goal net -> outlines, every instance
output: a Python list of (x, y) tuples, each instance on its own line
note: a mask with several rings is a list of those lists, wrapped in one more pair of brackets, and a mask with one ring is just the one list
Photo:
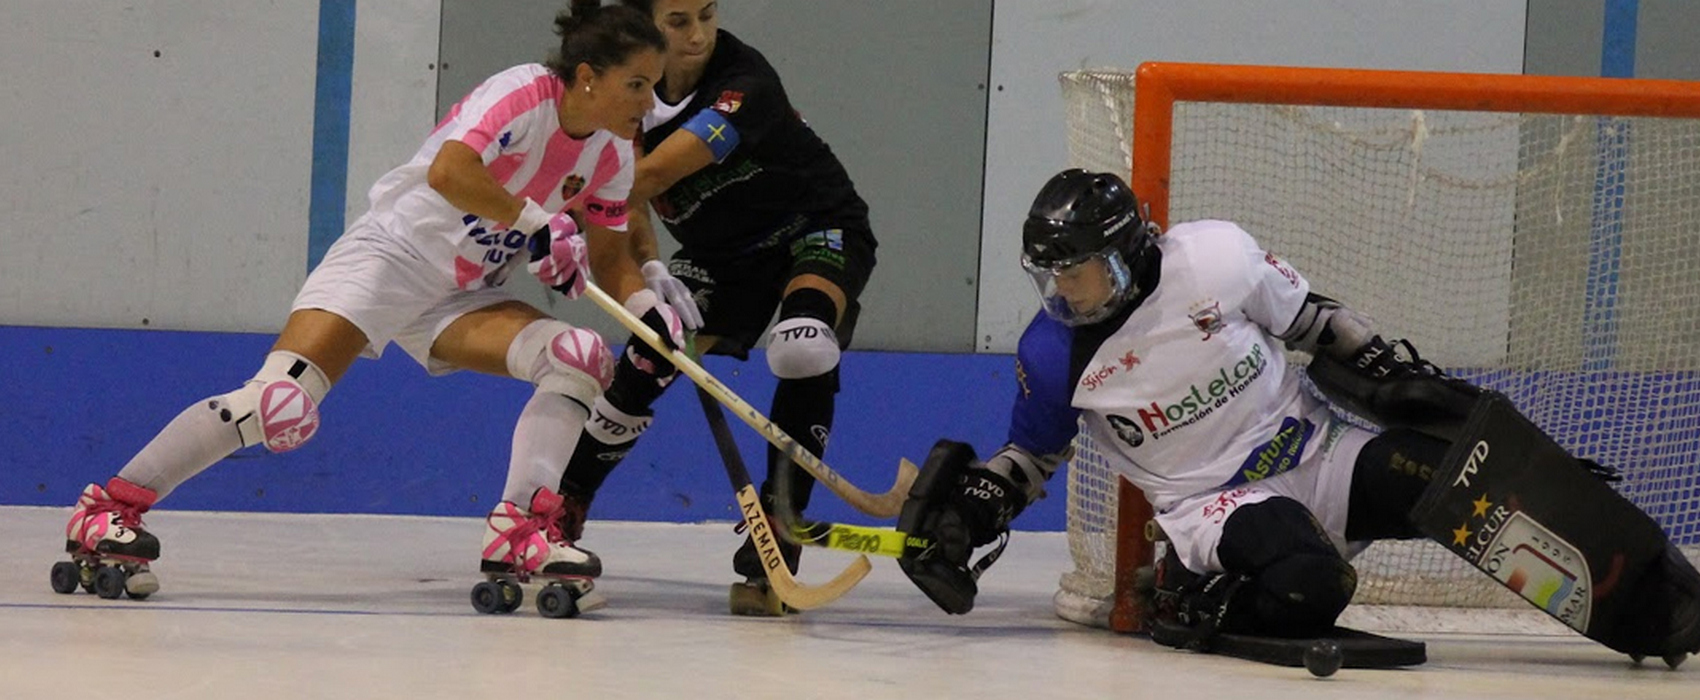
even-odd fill
[[(1313, 288), (1369, 314), (1389, 337), (1407, 337), (1431, 362), (1506, 396), (1572, 453), (1623, 469), (1622, 493), (1654, 517), (1694, 561), (1700, 558), (1700, 84), (1659, 81), (1163, 64), (1148, 64), (1138, 72), (1082, 71), (1062, 75), (1072, 165), (1133, 175), (1132, 185), (1160, 224), (1212, 217), (1236, 222), (1307, 277)], [(1063, 575), (1055, 601), (1059, 616), (1103, 626), (1114, 608), (1129, 606), (1130, 569), (1149, 562), (1152, 548), (1139, 542), (1149, 511), (1136, 490), (1123, 490), (1094, 445), (1081, 443), (1068, 470), (1068, 536), (1076, 569)], [(1528, 607), (1525, 603), (1434, 543), (1377, 543), (1353, 561), (1361, 577), (1355, 603), (1457, 607)]]

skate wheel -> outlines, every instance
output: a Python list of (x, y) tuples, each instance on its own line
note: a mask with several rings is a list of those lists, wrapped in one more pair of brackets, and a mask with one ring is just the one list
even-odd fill
[(1661, 657), (1670, 670), (1675, 670), (1684, 662), (1687, 657), (1686, 653), (1677, 652), (1679, 653), (1669, 654)]
[(158, 577), (149, 570), (143, 569), (129, 574), (126, 579), (124, 586), (126, 595), (133, 600), (144, 600), (159, 589)]
[(472, 588), (470, 597), (472, 606), (477, 612), (484, 614), (499, 614), (509, 612), (506, 608), (506, 602), (502, 585), (494, 581), (485, 581), (477, 584)]
[(69, 594), (74, 593), (81, 583), (81, 578), (78, 565), (74, 562), (63, 561), (55, 563), (52, 567), (50, 579), (52, 588), (55, 592), (62, 594)]
[(101, 566), (95, 573), (93, 583), (95, 594), (103, 599), (116, 599), (123, 595), (127, 576), (120, 568), (112, 566)]
[(1637, 666), (1641, 665), (1645, 658), (1645, 656), (1641, 654), (1629, 654), (1630, 658), (1633, 664), (1637, 665)]
[(501, 594), (502, 603), (498, 612), (505, 614), (514, 612), (521, 606), (523, 599), (523, 589), (519, 584), (506, 580), (497, 581)]
[(536, 596), (536, 607), (542, 616), (550, 618), (572, 618), (578, 616), (580, 611), (576, 603), (576, 593), (559, 584), (550, 584), (541, 589)]
[(732, 584), (729, 591), (729, 610), (731, 614), (741, 616), (782, 617), (793, 611), (780, 600), (775, 592), (764, 582), (746, 582)]

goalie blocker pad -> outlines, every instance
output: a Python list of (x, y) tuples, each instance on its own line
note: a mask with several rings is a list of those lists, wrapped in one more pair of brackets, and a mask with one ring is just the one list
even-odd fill
[(1411, 514), (1413, 522), (1427, 535), (1559, 621), (1608, 647), (1630, 654), (1660, 653), (1660, 639), (1649, 639), (1649, 615), (1670, 615), (1670, 611), (1648, 610), (1642, 598), (1656, 576), (1644, 576), (1668, 548), (1665, 534), (1649, 516), (1583, 468), (1580, 463), (1522, 415), (1503, 395), (1485, 391), (1474, 405), (1456, 441)]

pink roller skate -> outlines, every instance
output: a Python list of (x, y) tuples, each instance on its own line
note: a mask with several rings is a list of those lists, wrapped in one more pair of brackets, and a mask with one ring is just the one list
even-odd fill
[(66, 529), (66, 549), (73, 561), (56, 563), (51, 569), (51, 586), (57, 593), (70, 594), (80, 587), (105, 599), (115, 599), (126, 594), (133, 599), (143, 599), (159, 589), (158, 579), (149, 569), (149, 564), (159, 556), (160, 548), (158, 538), (142, 529), (141, 517), (157, 500), (156, 492), (114, 476), (104, 488), (90, 483), (80, 496)]
[(474, 586), (471, 593), (472, 606), (479, 612), (489, 614), (512, 613), (522, 602), (522, 585), (535, 576), (552, 580), (536, 593), (536, 605), (541, 615), (552, 618), (570, 618), (606, 605), (605, 599), (594, 591), (594, 579), (601, 574), (601, 562), (594, 553), (575, 547), (562, 530), (563, 521), (568, 521), (569, 505), (561, 496), (545, 487), (534, 492), (528, 511), (509, 501), (502, 501), (487, 518), (481, 568), (488, 580)]

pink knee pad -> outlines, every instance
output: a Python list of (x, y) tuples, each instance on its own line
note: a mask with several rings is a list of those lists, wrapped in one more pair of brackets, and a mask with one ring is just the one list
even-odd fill
[(316, 433), (320, 423), (317, 403), (305, 388), (293, 380), (282, 380), (267, 383), (261, 392), (258, 413), (264, 446), (273, 453), (287, 452), (301, 446)]
[(587, 407), (611, 384), (614, 368), (614, 358), (600, 335), (589, 329), (577, 328), (556, 319), (540, 319), (521, 330), (510, 347), (507, 362), (511, 376), (529, 381), (541, 390), (566, 396)]

